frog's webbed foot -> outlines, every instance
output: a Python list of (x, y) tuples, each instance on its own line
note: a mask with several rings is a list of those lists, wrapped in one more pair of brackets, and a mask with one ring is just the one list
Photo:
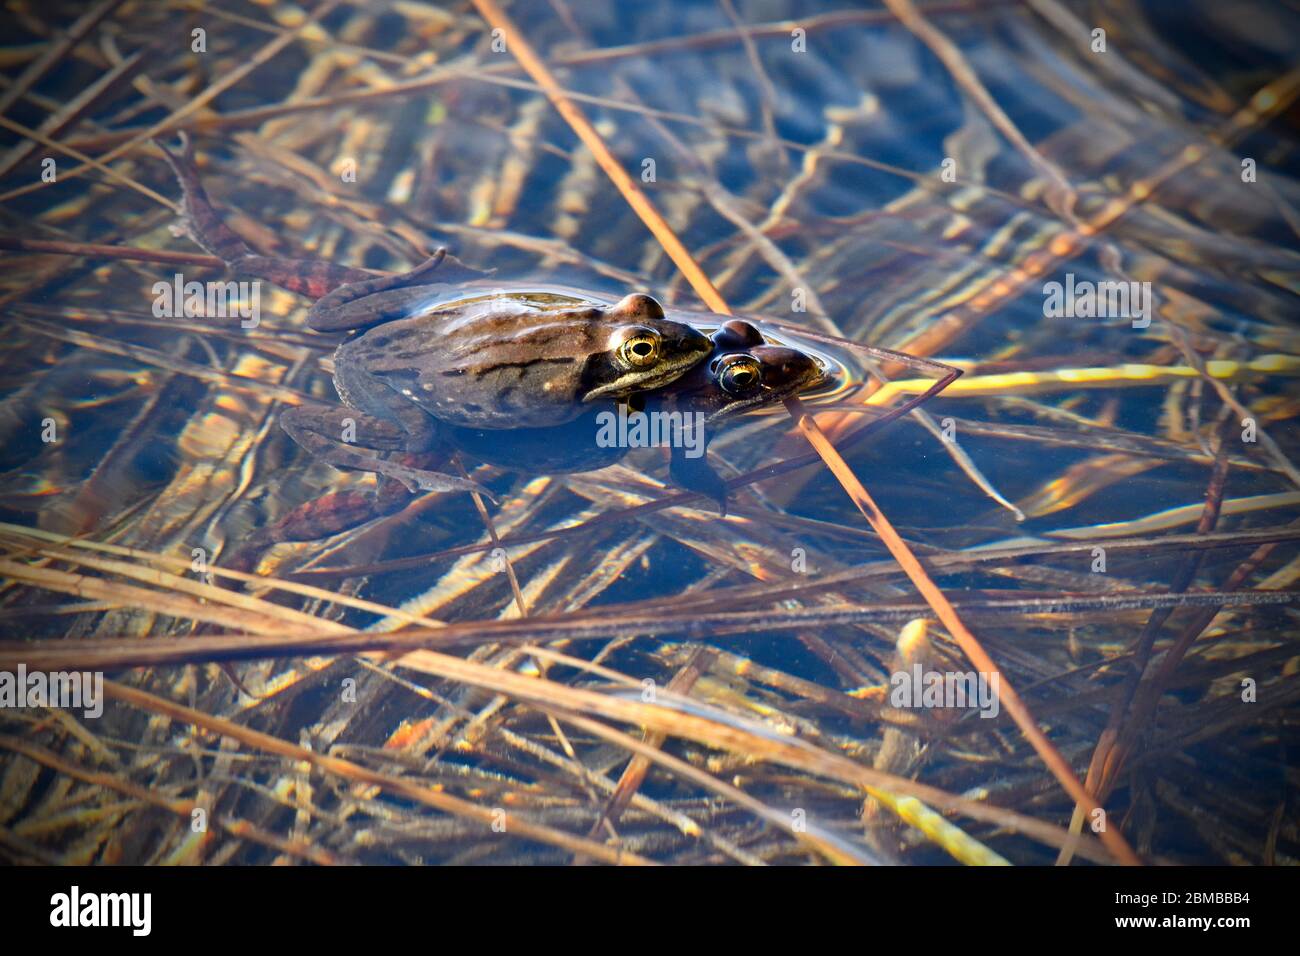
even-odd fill
[(727, 513), (728, 494), (726, 483), (709, 464), (705, 455), (694, 458), (686, 457), (683, 449), (674, 447), (669, 472), (673, 483), (684, 489), (705, 495), (717, 503), (720, 517), (726, 517)]
[(462, 491), (478, 494), (495, 504), (497, 500), (493, 494), (475, 481), (438, 472), (409, 468), (390, 461), (374, 460), (376, 466), (367, 469), (400, 482), (413, 493), (419, 490), (435, 492), (447, 492)]
[(241, 538), (229, 555), (223, 555), (222, 565), (232, 570), (253, 573), (263, 554), (278, 543), (312, 541), (351, 530), (370, 521), (395, 513), (411, 501), (411, 495), (396, 482), (384, 482), (376, 492), (344, 490), (322, 495), (298, 505), (271, 524), (260, 526)]
[(280, 417), (281, 426), (295, 442), (318, 458), (336, 467), (365, 471), (391, 478), (401, 483), (413, 494), (421, 490), (440, 492), (462, 491), (479, 494), (496, 504), (496, 498), (478, 483), (465, 478), (410, 467), (378, 457), (380, 450), (396, 451), (407, 450), (414, 444), (422, 444), (421, 439), (382, 419), (348, 408), (306, 406), (286, 410)]
[(228, 264), (254, 253), (243, 240), (227, 226), (212, 204), (200, 180), (194, 159), (193, 142), (186, 132), (179, 133), (180, 153), (175, 153), (160, 139), (152, 140), (171, 167), (180, 185), (183, 196), (182, 227), (194, 242)]
[(265, 279), (285, 289), (317, 299), (339, 286), (372, 278), (372, 273), (319, 260), (269, 257), (256, 254), (241, 237), (228, 227), (208, 196), (200, 180), (194, 158), (193, 142), (187, 133), (181, 132), (179, 155), (158, 139), (153, 140), (173, 170), (182, 190), (181, 228), (196, 244), (224, 261), (228, 269), (237, 274)]

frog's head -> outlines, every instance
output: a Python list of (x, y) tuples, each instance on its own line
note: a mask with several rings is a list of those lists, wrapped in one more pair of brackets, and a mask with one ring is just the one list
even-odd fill
[(589, 359), (585, 377), (592, 387), (583, 396), (584, 403), (604, 398), (622, 398), (634, 392), (656, 389), (673, 382), (708, 356), (714, 346), (709, 338), (690, 325), (667, 319), (663, 309), (655, 299), (643, 294), (632, 294), (604, 310), (603, 323), (609, 330), (606, 348)]
[(814, 357), (794, 348), (766, 344), (759, 330), (747, 321), (731, 320), (721, 326), (712, 336), (713, 353), (711, 358), (678, 387), (678, 407), (704, 412), (709, 422), (780, 401), (821, 384), (826, 374), (822, 364)]
[[(749, 322), (730, 320), (718, 328), (711, 337), (713, 349), (710, 359), (684, 377), (670, 391), (648, 398), (678, 411), (703, 414), (705, 424), (752, 409), (773, 404), (821, 384), (827, 376), (823, 366), (816, 358), (797, 349), (767, 344), (759, 330)], [(690, 456), (683, 447), (673, 446), (670, 473), (676, 485), (703, 494), (717, 502), (720, 514), (726, 516), (728, 495), (726, 482), (715, 472), (705, 456)]]

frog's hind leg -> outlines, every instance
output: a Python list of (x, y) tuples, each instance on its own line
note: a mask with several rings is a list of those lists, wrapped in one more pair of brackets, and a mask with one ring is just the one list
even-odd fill
[[(362, 278), (336, 287), (314, 304), (308, 316), (308, 324), (317, 331), (354, 330), (409, 316), (431, 305), (440, 296), (436, 287), (453, 288), (459, 283), (481, 279), (489, 274), (466, 266), (440, 246), (428, 259), (407, 272)], [(363, 314), (351, 305), (365, 298)]]
[[(411, 287), (431, 284), (431, 277), (448, 256), (446, 250), (440, 247), (430, 258), (408, 272), (389, 275), (371, 275), (336, 286), (314, 304), (308, 315), (308, 324), (317, 331), (336, 331), (356, 329), (409, 315), (417, 299), (427, 297), (427, 293), (417, 291)], [(347, 308), (353, 303), (363, 298), (367, 299), (364, 319), (360, 318), (356, 310)]]
[(241, 539), (229, 556), (223, 556), (223, 565), (233, 570), (250, 573), (254, 571), (262, 554), (272, 546), (286, 542), (313, 541), (351, 530), (370, 521), (395, 513), (411, 501), (412, 495), (398, 482), (381, 479), (378, 490), (370, 492), (348, 490), (335, 492), (304, 502), (283, 515), (272, 524), (260, 527)]
[(160, 140), (155, 139), (154, 144), (161, 151), (181, 186), (183, 197), (183, 225), (190, 237), (205, 250), (229, 263), (253, 252), (246, 243), (226, 225), (213, 206), (200, 180), (194, 160), (193, 142), (183, 131), (179, 136), (182, 151), (176, 154)]
[(228, 227), (206, 193), (195, 167), (192, 142), (186, 133), (180, 133), (181, 151), (178, 155), (159, 140), (153, 140), (171, 167), (181, 187), (183, 199), (182, 225), (194, 242), (210, 253), (222, 259), (232, 272), (265, 279), (285, 289), (317, 299), (339, 286), (368, 279), (374, 275), (362, 270), (339, 266), (322, 260), (265, 257), (256, 254), (241, 237)]
[(354, 409), (318, 407), (293, 407), (280, 414), (280, 425), (295, 442), (322, 460), (336, 467), (360, 470), (392, 478), (414, 493), (420, 490), (439, 492), (462, 491), (479, 494), (496, 503), (495, 497), (477, 482), (447, 474), (414, 468), (377, 456), (383, 451), (400, 451), (410, 448), (411, 436), (396, 425)]

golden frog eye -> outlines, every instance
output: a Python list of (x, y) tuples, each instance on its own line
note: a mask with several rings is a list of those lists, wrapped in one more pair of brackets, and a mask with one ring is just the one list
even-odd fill
[(658, 360), (660, 348), (660, 335), (649, 329), (639, 328), (632, 331), (618, 347), (619, 356), (632, 368), (645, 368)]
[(725, 356), (720, 362), (720, 369), (717, 374), (718, 381), (723, 389), (731, 395), (741, 395), (751, 392), (761, 384), (761, 367), (756, 359), (745, 355)]

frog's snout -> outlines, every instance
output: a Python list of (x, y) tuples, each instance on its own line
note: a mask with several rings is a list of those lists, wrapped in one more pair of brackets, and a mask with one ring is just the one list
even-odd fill
[(690, 366), (701, 360), (713, 350), (713, 342), (707, 335), (692, 326), (682, 324), (680, 328), (680, 334), (675, 341), (670, 342), (673, 351), (683, 356), (685, 365)]

